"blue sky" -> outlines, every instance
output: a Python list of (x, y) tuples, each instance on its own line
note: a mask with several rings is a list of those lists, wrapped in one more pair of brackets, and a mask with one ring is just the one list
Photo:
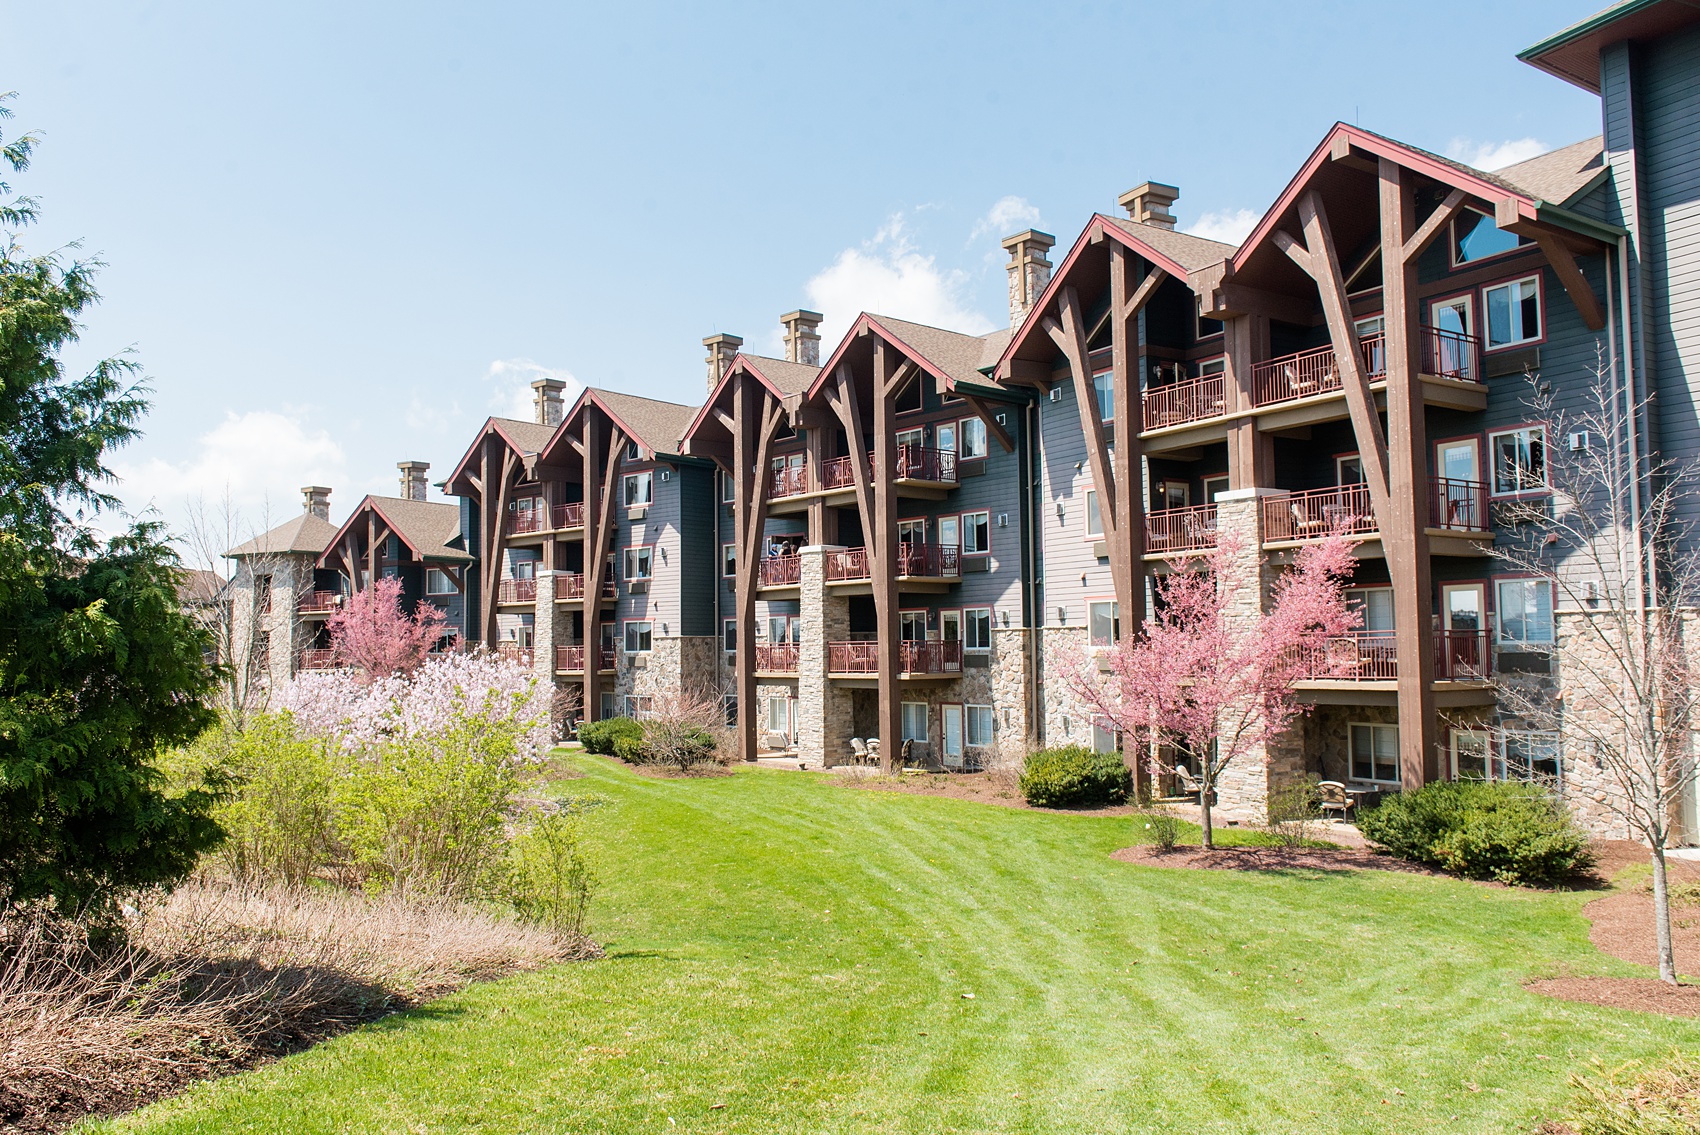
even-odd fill
[(11, 127), (41, 132), (39, 159), (16, 185), (42, 198), (46, 220), (25, 238), (35, 250), (78, 239), (110, 263), (79, 361), (133, 346), (157, 391), (145, 441), (118, 455), (125, 501), (181, 525), (191, 500), (232, 498), (250, 527), (294, 515), (301, 483), (332, 484), (336, 520), (366, 492), (394, 492), (396, 460), (427, 459), (445, 476), (487, 413), (520, 413), (538, 373), (685, 402), (701, 398), (703, 336), (725, 330), (777, 354), (779, 313), (804, 305), (824, 311), (830, 336), (864, 308), (979, 333), (1007, 321), (1001, 235), (1037, 225), (1069, 244), (1093, 211), (1114, 212), (1117, 194), (1147, 178), (1179, 185), (1181, 228), (1238, 238), (1337, 119), (1491, 167), (1598, 132), (1597, 100), (1514, 60), (1514, 52), (1603, 5), (1601, 0), (1394, 4), (847, 4), (843, 5), (29, 4), (2, 2), (8, 45), (0, 90), (18, 90)]

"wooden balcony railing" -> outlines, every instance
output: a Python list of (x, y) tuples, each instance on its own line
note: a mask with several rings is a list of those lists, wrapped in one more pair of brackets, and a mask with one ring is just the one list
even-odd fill
[[(960, 578), (960, 548), (954, 545), (899, 543), (896, 567), (899, 578)], [(871, 560), (866, 547), (828, 553), (824, 566), (825, 579), (829, 582), (844, 582), (871, 579)]]
[[(1392, 681), (1399, 677), (1396, 631), (1360, 631), (1327, 641), (1303, 652), (1300, 657), (1300, 680), (1329, 681)], [(1434, 679), (1441, 681), (1478, 681), (1488, 679), (1491, 668), (1491, 656), (1485, 631), (1454, 631), (1435, 631)]]
[(335, 651), (331, 649), (308, 649), (302, 651), (300, 657), (300, 669), (309, 670), (331, 669), (336, 667)]
[(1360, 534), (1378, 531), (1367, 484), (1351, 484), (1272, 496), (1263, 498), (1263, 540), (1268, 541), (1285, 541), (1323, 538), (1337, 529), (1347, 534)]
[(1146, 389), (1143, 394), (1143, 429), (1152, 430), (1218, 417), (1225, 412), (1225, 375), (1217, 374), (1187, 379)]
[[(556, 646), (555, 668), (559, 671), (583, 672), (585, 660), (585, 646)], [(615, 653), (612, 647), (604, 647), (599, 651), (600, 670), (613, 670), (615, 663)]]
[(1217, 505), (1211, 504), (1161, 510), (1146, 515), (1146, 553), (1151, 554), (1167, 554), (1210, 549), (1217, 547)]
[[(961, 642), (925, 641), (904, 641), (899, 643), (897, 669), (900, 674), (926, 675), (960, 673), (962, 667), (963, 652)], [(876, 641), (828, 642), (828, 673), (843, 675), (871, 675), (878, 673), (881, 644)]]
[(548, 530), (549, 511), (540, 504), (534, 507), (517, 509), (509, 513), (506, 519), (506, 534), (511, 535), (523, 535), (540, 533)]
[(799, 655), (799, 645), (795, 643), (782, 643), (778, 644), (758, 644), (755, 649), (755, 670), (762, 672), (790, 673), (798, 671)]
[(499, 604), (507, 604), (536, 602), (536, 579), (531, 579), (507, 579), (499, 582), (497, 600)]
[[(557, 596), (558, 599), (579, 600), (584, 599), (585, 577), (582, 573), (569, 573), (557, 577), (559, 589)], [(602, 599), (617, 599), (617, 584), (611, 576), (602, 581)]]
[(777, 499), (797, 495), (809, 491), (808, 467), (806, 462), (801, 465), (788, 465), (770, 470), (769, 499)]
[(575, 528), (582, 528), (584, 524), (584, 502), (569, 502), (555, 505), (553, 509), (553, 525), (556, 530)]
[[(853, 458), (847, 455), (829, 460), (823, 463), (821, 474), (822, 489), (831, 490), (854, 488), (854, 479)], [(871, 459), (866, 467), (871, 477)]]
[(769, 587), (795, 585), (800, 582), (801, 570), (801, 555), (782, 555), (766, 557), (760, 561), (759, 572), (759, 585)]
[(313, 591), (301, 595), (297, 604), (297, 612), (301, 614), (312, 614), (332, 612), (340, 608), (343, 602), (343, 594), (338, 591)]
[(1489, 530), (1487, 485), (1481, 482), (1435, 477), (1431, 494), (1430, 527), (1458, 531), (1485, 532)]

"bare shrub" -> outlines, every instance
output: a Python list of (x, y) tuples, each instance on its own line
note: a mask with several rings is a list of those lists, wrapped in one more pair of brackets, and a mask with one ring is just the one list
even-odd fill
[(1290, 849), (1302, 848), (1316, 836), (1315, 827), (1321, 816), (1315, 783), (1308, 781), (1287, 785), (1270, 793), (1267, 802), (1267, 832), (1278, 846)]
[(1700, 1059), (1674, 1051), (1665, 1062), (1650, 1065), (1638, 1060), (1608, 1071), (1595, 1060), (1595, 1075), (1571, 1075), (1570, 1084), (1576, 1094), (1571, 1114), (1564, 1123), (1548, 1122), (1538, 1129), (1539, 1135), (1668, 1135), (1700, 1129)]
[(717, 746), (716, 731), (724, 728), (724, 713), (718, 700), (691, 689), (680, 689), (656, 695), (642, 719), (645, 755), (649, 763), (686, 771), (713, 764), (727, 765), (735, 756), (736, 749)]

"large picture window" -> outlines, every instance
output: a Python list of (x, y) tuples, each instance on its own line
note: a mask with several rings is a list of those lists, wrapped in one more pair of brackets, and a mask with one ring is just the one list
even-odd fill
[(1531, 277), (1483, 289), (1487, 328), (1487, 346), (1490, 350), (1538, 340), (1542, 333), (1539, 278)]
[(1546, 438), (1544, 426), (1531, 426), (1489, 435), (1489, 449), (1493, 467), (1493, 494), (1503, 495), (1542, 490), (1547, 487)]
[(1506, 644), (1551, 644), (1554, 640), (1551, 583), (1544, 579), (1510, 579), (1497, 581), (1496, 596), (1500, 642)]
[(923, 744), (928, 741), (928, 703), (902, 702), (901, 707), (901, 722), (902, 740)]
[(1350, 761), (1350, 776), (1353, 781), (1399, 784), (1399, 738), (1397, 724), (1351, 724), (1349, 728)]
[(1451, 240), (1452, 262), (1454, 266), (1463, 265), (1515, 250), (1524, 241), (1519, 235), (1498, 228), (1492, 216), (1472, 208), (1465, 208), (1451, 221)]

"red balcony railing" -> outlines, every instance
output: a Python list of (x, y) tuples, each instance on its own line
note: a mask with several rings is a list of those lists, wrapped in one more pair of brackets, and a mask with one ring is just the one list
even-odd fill
[(1225, 413), (1225, 376), (1220, 373), (1147, 388), (1143, 395), (1143, 429), (1151, 430), (1213, 418)]
[[(1360, 631), (1332, 639), (1305, 650), (1300, 657), (1300, 680), (1333, 681), (1392, 681), (1399, 677), (1396, 631)], [(1441, 681), (1478, 681), (1488, 679), (1491, 669), (1491, 657), (1485, 631), (1453, 631), (1436, 631), (1434, 666), (1434, 679)]]
[[(842, 456), (822, 463), (821, 480), (823, 489), (832, 490), (852, 488), (854, 484), (853, 456)], [(871, 460), (865, 468), (871, 476)]]
[(799, 645), (795, 643), (781, 643), (779, 644), (758, 644), (755, 649), (755, 670), (762, 672), (788, 673), (798, 671)]
[[(1254, 406), (1265, 406), (1317, 395), (1341, 389), (1343, 385), (1332, 346), (1324, 346), (1255, 364), (1252, 369), (1252, 390)], [(1384, 336), (1379, 333), (1360, 339), (1360, 352), (1366, 372), (1372, 379), (1385, 374)]]
[(516, 509), (508, 514), (506, 525), (507, 535), (521, 535), (541, 533), (548, 530), (548, 510), (540, 504), (533, 507)]
[(771, 499), (776, 499), (801, 494), (809, 491), (807, 463), (800, 465), (786, 465), (770, 471), (769, 495)]
[(1480, 342), (1475, 336), (1433, 327), (1423, 327), (1421, 373), (1463, 381), (1481, 383), (1479, 362)]
[(1490, 676), (1492, 656), (1485, 630), (1449, 630), (1438, 632), (1435, 659), (1435, 679), (1440, 680), (1468, 681), (1485, 680)]
[(536, 602), (536, 579), (531, 579), (507, 579), (499, 582), (497, 600), (499, 604), (507, 604)]
[(584, 502), (569, 502), (555, 505), (553, 511), (553, 524), (556, 529), (582, 528), (584, 524)]
[(326, 613), (340, 609), (344, 597), (340, 591), (313, 591), (304, 594), (298, 599), (297, 610), (300, 614)]
[(947, 483), (955, 483), (957, 479), (957, 456), (956, 451), (905, 444), (897, 446), (893, 474), (897, 480), (916, 480)]
[(760, 561), (759, 574), (759, 584), (766, 587), (796, 585), (800, 582), (801, 568), (801, 555), (782, 555), (766, 557)]
[(826, 555), (824, 566), (824, 579), (829, 582), (853, 581), (871, 578), (870, 562), (867, 549), (863, 547), (831, 552)]
[[(581, 573), (571, 573), (558, 576), (559, 593), (556, 598), (572, 600), (583, 600), (585, 590), (585, 576)], [(611, 576), (602, 581), (602, 598), (607, 599), (617, 599), (617, 584)]]
[(1215, 548), (1217, 544), (1217, 507), (1214, 503), (1152, 512), (1146, 515), (1146, 552), (1150, 554), (1167, 554)]
[(1430, 527), (1457, 531), (1488, 532), (1487, 484), (1481, 482), (1435, 477), (1431, 497)]
[[(899, 578), (949, 579), (960, 577), (960, 548), (954, 545), (899, 543), (895, 571)], [(871, 560), (866, 547), (828, 553), (824, 567), (825, 580), (829, 582), (859, 581), (871, 578)]]
[(336, 664), (335, 651), (331, 649), (308, 649), (302, 651), (300, 657), (300, 668), (306, 670), (315, 670), (335, 668)]
[[(959, 673), (962, 668), (963, 650), (960, 641), (904, 641), (899, 643), (897, 669), (900, 674), (922, 675)], [(870, 675), (878, 673), (881, 644), (876, 641), (828, 642), (828, 673), (835, 674)]]
[[(560, 646), (556, 648), (555, 667), (558, 671), (583, 672), (585, 657), (585, 646), (577, 646)], [(615, 662), (615, 653), (612, 647), (604, 647), (599, 651), (600, 670), (613, 670)]]
[(534, 663), (534, 651), (528, 647), (523, 648), (516, 642), (509, 639), (496, 643), (495, 652), (497, 656), (517, 663), (521, 666), (529, 669)]
[(1367, 484), (1351, 484), (1273, 496), (1263, 497), (1263, 540), (1268, 541), (1285, 541), (1323, 538), (1337, 529), (1350, 535), (1378, 531)]

